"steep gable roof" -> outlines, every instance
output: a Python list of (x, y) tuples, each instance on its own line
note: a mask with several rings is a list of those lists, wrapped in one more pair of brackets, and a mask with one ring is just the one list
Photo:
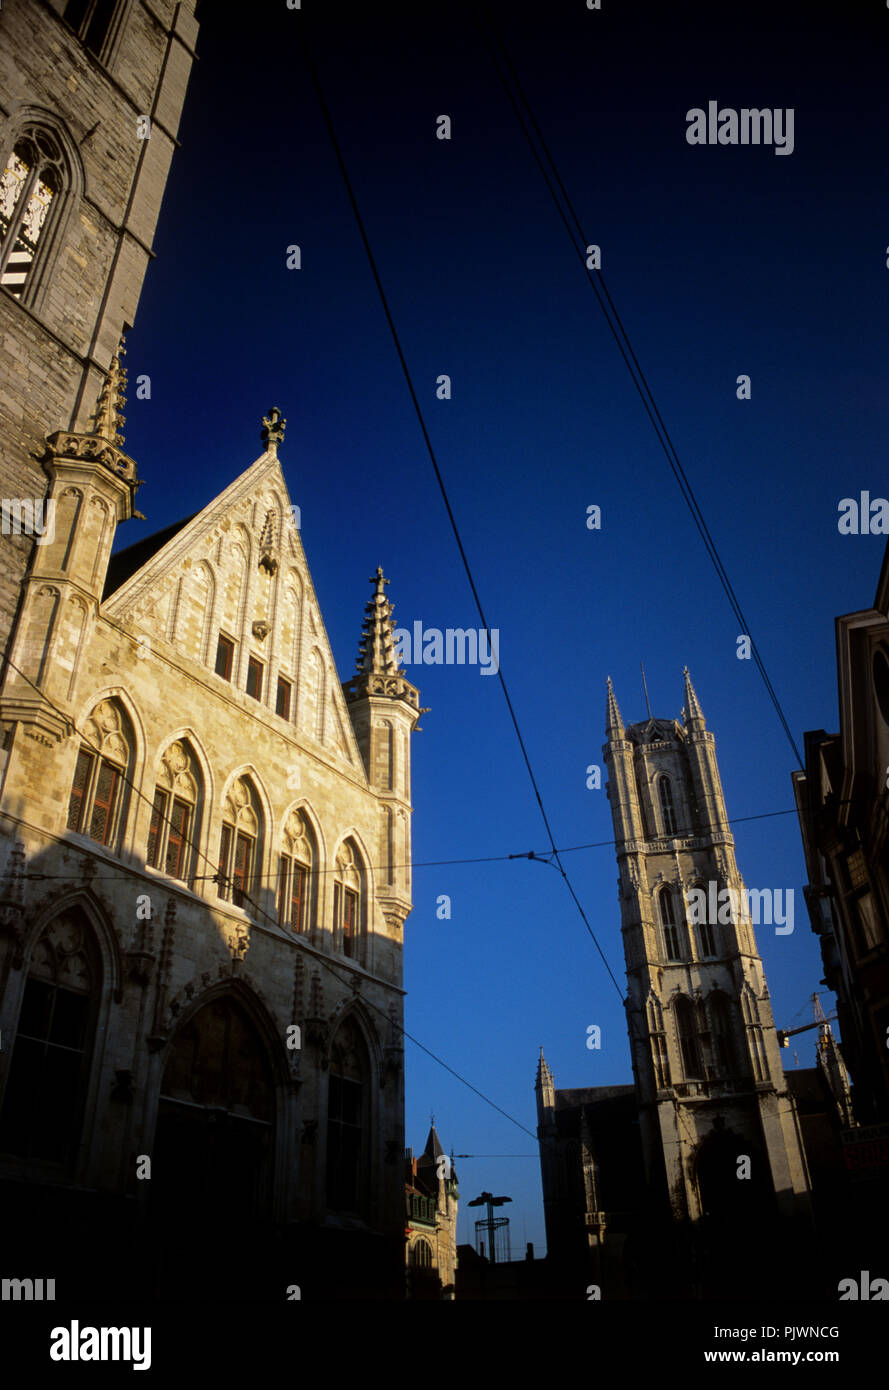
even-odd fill
[(196, 514), (191, 515), (152, 534), (113, 554), (110, 558), (102, 598), (106, 599), (143, 566), (193, 519)]
[(233, 683), (244, 690), (249, 655), (291, 682), (294, 698), (292, 721), (300, 732), (364, 776), (363, 764), (338, 676), (276, 449), (271, 446), (201, 511), (120, 552), (113, 560), (102, 613), (166, 646), (171, 660), (181, 657), (213, 669), (220, 631), (236, 645)]

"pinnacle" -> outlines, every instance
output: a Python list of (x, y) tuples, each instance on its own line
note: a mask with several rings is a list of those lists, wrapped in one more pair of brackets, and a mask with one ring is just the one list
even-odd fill
[(614, 692), (610, 676), (607, 679), (606, 724), (606, 738), (611, 739), (623, 739), (625, 735), (624, 727)]
[(685, 706), (683, 712), (684, 721), (688, 724), (698, 719), (701, 723), (702, 728), (704, 725), (704, 715), (692, 683), (687, 665), (683, 670), (685, 685)]
[(127, 375), (126, 369), (121, 365), (121, 358), (127, 353), (122, 338), (111, 362), (108, 375), (98, 397), (91, 433), (104, 439), (116, 446), (123, 445), (125, 437), (118, 428), (125, 423), (126, 418), (120, 411), (126, 400), (125, 394)]
[(370, 581), (375, 587), (373, 596), (366, 605), (356, 669), (358, 674), (389, 674), (394, 675), (399, 673), (398, 663), (395, 656), (392, 617), (394, 607), (385, 594), (385, 587), (390, 581), (384, 577), (382, 567), (378, 567)]

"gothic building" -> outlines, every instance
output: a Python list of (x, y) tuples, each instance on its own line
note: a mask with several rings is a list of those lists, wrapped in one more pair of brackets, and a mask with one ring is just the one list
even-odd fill
[(409, 1298), (454, 1300), (455, 1294), (457, 1259), (457, 1219), (459, 1195), (456, 1172), (452, 1159), (445, 1154), (433, 1121), (423, 1154), (416, 1158), (409, 1148), (406, 1153), (406, 1173), (405, 1177), (407, 1286)]
[(196, 515), (111, 555), (118, 526), (137, 515), (138, 466), (123, 450), (121, 335), (133, 322), (173, 150), (197, 35), (193, 0), (26, 0), (0, 8), (0, 487), (3, 500), (0, 629), (0, 1178), (6, 1274), (32, 1267), (36, 1251), (59, 1297), (119, 1294), (272, 1300), (404, 1293), (402, 938), (410, 903), (410, 736), (418, 717), (418, 693), (397, 668), (383, 571), (373, 577), (356, 674), (340, 686), (278, 457), (285, 424), (276, 410), (264, 419), (262, 454)]
[[(648, 1184), (664, 1191), (675, 1219), (695, 1221), (706, 1214), (733, 1213), (746, 1200), (788, 1216), (805, 1211), (808, 1203), (807, 1171), (795, 1112), (785, 1081), (766, 981), (753, 930), (745, 887), (737, 867), (714, 746), (687, 670), (682, 720), (651, 719), (625, 728), (609, 680), (607, 701), (605, 758), (619, 872), (621, 922), (628, 983), (627, 1014)], [(738, 1180), (739, 1155), (749, 1158), (750, 1179)]]
[(635, 1085), (559, 1091), (541, 1052), (536, 1083), (539, 1139), (549, 1253), (607, 1285), (611, 1296), (633, 1296), (662, 1277), (694, 1293), (733, 1262), (736, 1276), (746, 1240), (752, 1265), (760, 1268), (768, 1233), (795, 1228), (807, 1239), (811, 1213), (809, 1176), (798, 1112), (782, 1064), (763, 968), (756, 944), (747, 894), (735, 858), (713, 740), (687, 671), (682, 720), (651, 719), (625, 727), (608, 680), (605, 758), (619, 872), (618, 884), (628, 988), (626, 1006)]
[[(811, 731), (805, 734), (805, 768), (794, 773), (793, 780), (809, 879), (805, 892), (812, 929), (819, 938), (827, 985), (836, 992), (844, 1055), (853, 1079), (853, 1104), (858, 1124), (880, 1125), (884, 1153), (889, 1119), (889, 781), (889, 551), (887, 547), (872, 607), (836, 619), (839, 732)], [(889, 1163), (881, 1163), (883, 1182), (889, 1177)]]
[[(7, 1207), (22, 1214), (21, 1240), (77, 1211), (96, 1230), (156, 1253), (155, 1290), (171, 1291), (182, 1268), (178, 1241), (199, 1231), (208, 1290), (222, 1252), (241, 1241), (268, 1278), (310, 1297), (333, 1292), (403, 1291), (403, 1197), (402, 940), (410, 903), (410, 735), (418, 719), (418, 694), (398, 670), (382, 570), (372, 581), (356, 675), (340, 688), (277, 454), (284, 423), (276, 410), (264, 420), (264, 453), (196, 516), (108, 559), (117, 524), (132, 515), (138, 477), (114, 430), (121, 372), (116, 358), (90, 433), (55, 432), (46, 443), (45, 461), (56, 518), (53, 543), (35, 547), (2, 689), (0, 956), (0, 1168)], [(107, 1260), (101, 1262), (118, 1286), (133, 1262)], [(63, 1267), (70, 1252), (46, 1236)]]

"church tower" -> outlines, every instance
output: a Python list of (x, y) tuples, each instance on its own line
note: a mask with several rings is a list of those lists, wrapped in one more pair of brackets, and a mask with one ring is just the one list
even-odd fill
[(682, 720), (652, 719), (625, 727), (609, 677), (607, 691), (605, 759), (618, 862), (622, 930), (628, 982), (627, 1009), (645, 1163), (650, 1188), (663, 1194), (676, 1221), (767, 1219), (770, 1212), (789, 1216), (807, 1212), (809, 1184), (796, 1113), (784, 1077), (765, 977), (754, 934), (746, 891), (737, 866), (713, 742), (687, 669)]

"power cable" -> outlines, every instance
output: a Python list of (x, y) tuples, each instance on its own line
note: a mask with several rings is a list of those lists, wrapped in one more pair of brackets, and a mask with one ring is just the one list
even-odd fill
[[(802, 767), (804, 762), (747, 621), (687, 476), (606, 284), (601, 269), (586, 277), (597, 298), (598, 302), (692, 516), (743, 635), (748, 636), (753, 657), (794, 754), (797, 766)], [(574, 248), (586, 271), (588, 241), (527, 96), (505, 46), (498, 36), (494, 36), (533, 125), (541, 146), (581, 240), (578, 245), (552, 182), (539, 156), (526, 123), (494, 53), (490, 38), (477, 19), (477, 27), (483, 38), (503, 89), (510, 103)], [(600, 283), (614, 318), (613, 323), (599, 289)]]

